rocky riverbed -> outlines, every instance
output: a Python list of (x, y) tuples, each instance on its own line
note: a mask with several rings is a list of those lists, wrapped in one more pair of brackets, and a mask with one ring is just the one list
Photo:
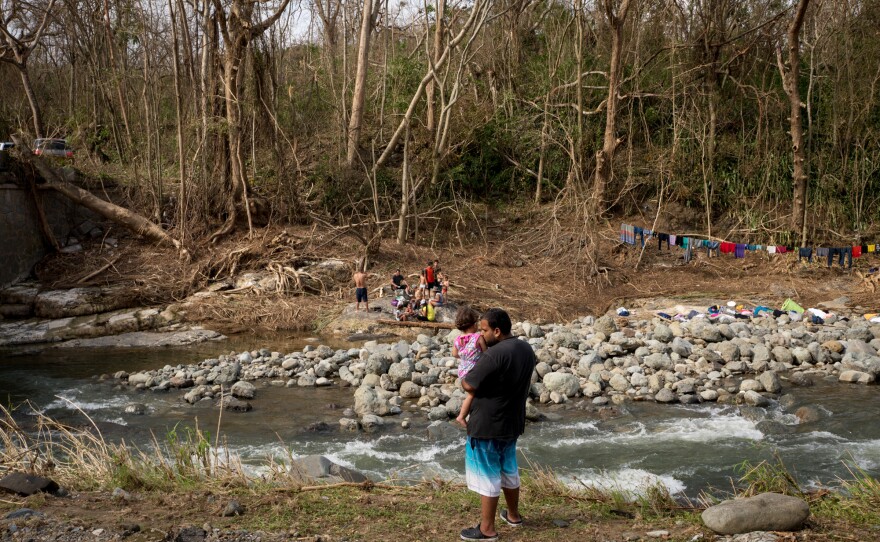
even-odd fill
[[(540, 325), (524, 321), (514, 325), (513, 333), (533, 346), (539, 362), (533, 375), (527, 414), (532, 421), (544, 418), (539, 405), (575, 401), (590, 408), (633, 401), (692, 404), (705, 402), (734, 403), (763, 408), (779, 398), (785, 386), (809, 386), (817, 379), (834, 379), (844, 383), (872, 384), (880, 371), (880, 327), (861, 318), (839, 319), (832, 324), (815, 325), (784, 316), (714, 322), (702, 317), (682, 322), (645, 317), (620, 318), (607, 315), (597, 318), (588, 316), (566, 324)], [(111, 377), (124, 385), (153, 390), (180, 390), (182, 400), (191, 404), (211, 400), (229, 410), (245, 412), (257, 404), (260, 385), (299, 387), (345, 386), (353, 389), (353, 407), (346, 410), (339, 422), (343, 431), (374, 430), (405, 410), (433, 421), (453, 418), (465, 397), (456, 375), (457, 360), (451, 356), (451, 342), (458, 330), (391, 343), (367, 342), (362, 347), (335, 350), (327, 346), (306, 346), (302, 351), (283, 354), (266, 350), (232, 353), (191, 365), (167, 366), (158, 370), (133, 373), (119, 372)]]

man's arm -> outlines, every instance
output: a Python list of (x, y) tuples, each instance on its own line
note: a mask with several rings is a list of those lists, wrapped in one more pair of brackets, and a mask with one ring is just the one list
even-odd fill
[(476, 388), (470, 385), (467, 381), (463, 379), (461, 382), (462, 387), (466, 392), (470, 393), (474, 393), (476, 390)]

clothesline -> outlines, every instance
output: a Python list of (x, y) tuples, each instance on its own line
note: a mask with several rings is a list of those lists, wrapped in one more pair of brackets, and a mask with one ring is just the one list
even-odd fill
[(812, 264), (814, 255), (818, 259), (827, 257), (827, 265), (831, 267), (836, 256), (841, 267), (846, 263), (848, 267), (852, 268), (852, 258), (858, 258), (864, 254), (880, 252), (877, 244), (830, 247), (818, 247), (812, 246), (804, 247), (784, 245), (764, 245), (715, 241), (687, 236), (658, 232), (628, 224), (622, 223), (620, 230), (620, 241), (626, 244), (635, 245), (638, 241), (643, 248), (649, 240), (657, 239), (658, 249), (662, 251), (664, 242), (668, 251), (673, 245), (685, 250), (685, 262), (689, 262), (692, 258), (694, 249), (706, 249), (708, 256), (723, 254), (732, 254), (737, 258), (744, 258), (747, 251), (755, 252), (759, 251), (771, 254), (778, 254), (797, 253), (798, 261), (806, 260)]

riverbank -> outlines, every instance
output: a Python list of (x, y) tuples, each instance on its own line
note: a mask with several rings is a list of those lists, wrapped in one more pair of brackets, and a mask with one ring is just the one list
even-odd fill
[[(183, 484), (172, 490), (119, 489), (73, 490), (64, 498), (41, 494), (26, 498), (5, 496), (0, 505), (0, 537), (4, 540), (53, 540), (68, 542), (124, 540), (142, 542), (178, 541), (183, 542), (224, 541), (269, 542), (287, 540), (321, 542), (457, 540), (459, 530), (478, 521), (479, 498), (461, 485), (434, 480), (413, 486), (375, 485), (308, 485), (264, 480), (236, 481), (226, 479)], [(682, 506), (660, 490), (647, 491), (646, 496), (632, 501), (619, 494), (565, 486), (546, 472), (526, 471), (522, 488), (523, 527), (514, 529), (498, 522), (501, 540), (548, 542), (563, 540), (615, 541), (732, 542), (766, 542), (876, 540), (878, 524), (876, 486), (850, 486), (863, 492), (846, 495), (824, 492), (803, 495), (791, 486), (787, 488), (810, 503), (811, 515), (803, 529), (795, 532), (762, 532), (725, 536), (713, 534), (700, 520), (701, 505)], [(739, 485), (743, 497), (760, 489), (759, 483), (778, 483), (782, 476)]]

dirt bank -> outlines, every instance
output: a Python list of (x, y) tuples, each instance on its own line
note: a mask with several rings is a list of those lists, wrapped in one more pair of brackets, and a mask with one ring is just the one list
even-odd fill
[[(482, 308), (498, 305), (509, 310), (515, 319), (539, 322), (564, 322), (586, 314), (601, 314), (618, 306), (639, 307), (659, 298), (723, 302), (727, 300), (778, 307), (789, 296), (805, 306), (845, 296), (848, 308), (857, 313), (880, 311), (880, 295), (869, 269), (880, 264), (880, 256), (867, 255), (855, 260), (853, 269), (827, 268), (823, 262), (799, 263), (795, 254), (775, 255), (750, 251), (743, 260), (727, 255), (709, 258), (700, 252), (694, 260), (685, 264), (682, 249), (658, 251), (653, 243), (645, 248), (620, 244), (610, 224), (601, 237), (600, 274), (589, 277), (582, 275), (583, 270), (557, 258), (537, 257), (518, 247), (515, 230), (496, 237), (503, 240), (481, 242), (463, 247), (451, 240), (442, 246), (401, 245), (385, 239), (369, 259), (371, 296), (398, 266), (414, 280), (427, 261), (439, 258), (443, 271), (451, 277), (450, 298)], [(202, 246), (193, 250), (194, 259), (188, 263), (177, 258), (175, 252), (121, 236), (118, 247), (109, 252), (100, 242), (78, 253), (53, 255), (39, 266), (36, 273), (44, 286), (58, 288), (89, 285), (120, 287), (131, 302), (151, 306), (172, 304), (184, 314), (187, 321), (226, 333), (287, 330), (322, 330), (355, 299), (347, 267), (363, 256), (363, 246), (336, 232), (301, 227), (265, 228), (258, 238), (248, 239), (242, 235), (217, 246)], [(313, 267), (324, 261), (336, 261), (344, 266), (327, 273)], [(375, 331), (376, 325), (366, 324), (365, 330)]]

